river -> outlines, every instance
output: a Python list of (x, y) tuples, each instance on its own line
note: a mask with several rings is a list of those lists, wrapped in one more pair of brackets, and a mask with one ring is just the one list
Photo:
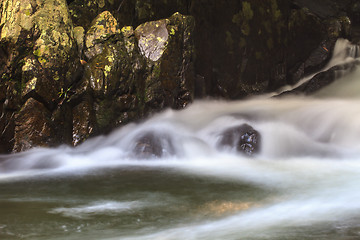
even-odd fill
[[(40, 148), (17, 154), (1, 156), (0, 171), (0, 239), (32, 239), (36, 240), (69, 239), (104, 239), (108, 240), (127, 239), (189, 240), (193, 239), (246, 240), (360, 239), (360, 67), (341, 77), (335, 82), (310, 97), (300, 97), (272, 98), (265, 96), (239, 101), (225, 101), (207, 100), (197, 101), (182, 111), (166, 110), (141, 123), (128, 125), (107, 135), (89, 139), (77, 148), (63, 147), (50, 149)], [(261, 133), (261, 152), (251, 157), (240, 154), (233, 149), (218, 149), (219, 134), (231, 126), (237, 126), (245, 122)], [(137, 136), (148, 131), (165, 134), (174, 146), (174, 154), (165, 154), (163, 158), (137, 159), (132, 152)], [(326, 68), (345, 62), (357, 61), (356, 56), (336, 55)], [(334, 54), (349, 52), (349, 42), (341, 40)]]

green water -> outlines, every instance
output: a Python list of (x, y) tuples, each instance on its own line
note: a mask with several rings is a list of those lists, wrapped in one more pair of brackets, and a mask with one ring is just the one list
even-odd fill
[[(249, 212), (282, 201), (289, 194), (270, 188), (264, 188), (240, 181), (223, 180), (218, 178), (181, 173), (177, 172), (173, 169), (155, 169), (148, 167), (128, 167), (124, 168), (102, 169), (62, 175), (40, 176), (20, 180), (4, 181), (0, 182), (0, 239), (136, 239), (289, 239), (295, 240), (306, 239), (360, 239), (360, 222), (357, 216), (341, 220), (332, 219), (294, 225), (288, 225), (283, 222), (275, 228), (251, 227), (247, 230), (246, 223), (241, 230), (235, 225), (230, 224), (223, 227), (211, 229), (211, 224)], [(209, 225), (209, 229), (198, 232), (197, 226)], [(179, 231), (186, 237), (176, 236)]]
[[(250, 185), (223, 181), (209, 178), (179, 174), (167, 169), (160, 170), (148, 169), (136, 169), (126, 170), (120, 169), (104, 170), (97, 172), (85, 172), (79, 175), (73, 175), (44, 177), (0, 183), (0, 215), (0, 239), (98, 239), (131, 235), (179, 225), (184, 223), (219, 218), (239, 209), (232, 210), (231, 205), (263, 200), (272, 195), (271, 191), (257, 188)], [(71, 209), (97, 204), (104, 205), (114, 203), (130, 203), (134, 201), (143, 203), (137, 207), (120, 210), (115, 207), (107, 210), (95, 209), (84, 210), (71, 216)], [(70, 209), (69, 212), (64, 213), (60, 209)], [(59, 212), (53, 210), (58, 208)], [(226, 207), (227, 203), (231, 207)], [(220, 208), (230, 208), (222, 210)]]

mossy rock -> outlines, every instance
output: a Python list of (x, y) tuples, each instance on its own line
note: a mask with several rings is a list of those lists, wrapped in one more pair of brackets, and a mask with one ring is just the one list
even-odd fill
[[(193, 17), (181, 15), (180, 13), (175, 13), (170, 18), (146, 23), (139, 25), (135, 30), (135, 35), (138, 41), (138, 45), (142, 54), (147, 60), (148, 73), (145, 83), (145, 102), (148, 108), (162, 109), (164, 107), (182, 108), (192, 101), (194, 94), (194, 51), (193, 39), (194, 21)], [(184, 92), (188, 92), (186, 99), (182, 98)]]

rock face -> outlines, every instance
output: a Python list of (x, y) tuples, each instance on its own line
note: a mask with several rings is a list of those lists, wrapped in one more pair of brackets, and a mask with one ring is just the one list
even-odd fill
[(261, 144), (261, 137), (258, 131), (257, 131), (247, 124), (242, 124), (242, 125), (230, 128), (226, 130), (220, 134), (220, 139), (218, 142), (218, 148), (222, 149), (225, 148), (235, 149), (237, 152), (246, 154), (247, 155), (252, 155), (260, 152)]
[(87, 138), (92, 133), (103, 133), (130, 121), (136, 120), (152, 112), (161, 110), (166, 107), (181, 108), (193, 100), (194, 94), (194, 53), (192, 35), (194, 24), (193, 18), (176, 13), (169, 18), (140, 25), (134, 30), (131, 26), (125, 26), (119, 29), (116, 20), (110, 16), (108, 11), (98, 16), (85, 36), (86, 45), (84, 50), (87, 61), (83, 77), (75, 89), (75, 94), (68, 100), (83, 111), (73, 111), (74, 120), (73, 127), (73, 139), (77, 139), (74, 143), (78, 143)]
[[(1, 99), (3, 115), (1, 116), (2, 120), (1, 133), (6, 129), (7, 134), (2, 135), (2, 141), (8, 142), (7, 151), (12, 149), (18, 151), (27, 149), (33, 146), (49, 146), (58, 142), (64, 142), (64, 137), (52, 134), (50, 124), (59, 120), (53, 114), (65, 97), (59, 94), (76, 80), (80, 67), (76, 46), (73, 36), (72, 25), (65, 0), (37, 1), (33, 0), (19, 1), (6, 0), (1, 2), (1, 31), (0, 42), (2, 53), (0, 57), (2, 65), (0, 69), (1, 87), (5, 91), (5, 95)], [(72, 117), (64, 116), (69, 121)]]
[(336, 38), (343, 37), (360, 39), (360, 31), (356, 30), (360, 23), (359, 2), (351, 0), (342, 1), (276, 0), (263, 1), (233, 0), (223, 2), (215, 0), (158, 1), (152, 0), (45, 0), (2, 0), (0, 7), (0, 152), (22, 151), (35, 146), (51, 146), (64, 143), (76, 145), (93, 135), (106, 133), (117, 127), (168, 107), (180, 110), (195, 99), (209, 96), (235, 99), (271, 91), (283, 85), (296, 83), (300, 78), (321, 68), (329, 60)]

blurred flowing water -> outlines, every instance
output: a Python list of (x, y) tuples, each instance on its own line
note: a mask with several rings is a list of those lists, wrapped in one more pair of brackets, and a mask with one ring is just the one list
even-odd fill
[[(54, 149), (34, 149), (26, 152), (0, 157), (0, 239), (182, 239), (268, 239), (272, 240), (287, 239), (360, 239), (360, 69), (356, 69), (311, 97), (276, 98), (260, 97), (244, 101), (198, 101), (182, 111), (167, 110), (139, 124), (130, 124), (108, 135), (90, 139), (77, 148), (61, 147)], [(216, 146), (222, 133), (225, 129), (247, 123), (260, 132), (262, 139), (261, 152), (252, 157), (239, 154), (233, 149), (219, 150)], [(133, 153), (138, 135), (149, 131), (167, 135), (174, 147), (174, 155), (166, 155), (161, 158), (139, 159)], [(331, 64), (335, 65), (345, 62), (358, 61), (353, 46), (343, 39), (338, 44), (335, 53), (342, 54), (333, 57)]]

